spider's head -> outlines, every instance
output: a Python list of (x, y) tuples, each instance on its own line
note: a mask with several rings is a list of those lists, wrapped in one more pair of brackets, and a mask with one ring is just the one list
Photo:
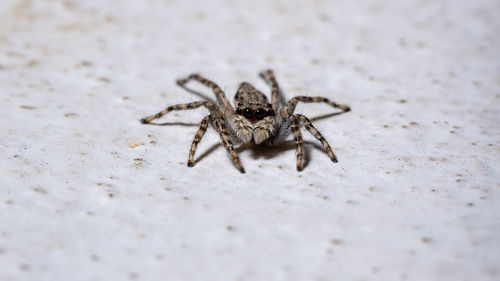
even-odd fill
[(259, 106), (253, 105), (249, 105), (245, 106), (243, 103), (239, 103), (235, 113), (239, 115), (254, 123), (265, 118), (266, 117), (271, 116), (271, 117), (275, 115), (275, 114), (272, 108), (271, 104), (268, 103), (268, 104), (264, 106), (260, 105)]
[(234, 98), (234, 102), (236, 106), (235, 115), (233, 120), (238, 120), (233, 125), (234, 133), (245, 143), (249, 143), (253, 140), (256, 144), (260, 144), (270, 138), (274, 134), (275, 128), (275, 113), (266, 96), (260, 92), (247, 82), (242, 82), (239, 87), (237, 92)]
[(237, 105), (236, 110), (236, 114), (241, 116), (253, 123), (255, 123), (269, 116), (274, 116), (274, 112), (271, 105), (268, 101), (267, 97), (262, 93), (253, 87), (250, 83), (246, 82), (242, 82), (239, 87), (237, 92), (234, 98), (235, 105)]

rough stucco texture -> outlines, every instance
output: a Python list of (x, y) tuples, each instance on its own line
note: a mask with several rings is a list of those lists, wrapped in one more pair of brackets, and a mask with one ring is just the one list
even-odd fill
[[(0, 10), (0, 280), (500, 280), (500, 54), (500, 3), (494, 0), (462, 1), (308, 1), (3, 1)], [(338, 154), (339, 163), (333, 164), (312, 136), (305, 131), (307, 166), (301, 174), (295, 170), (295, 145), (291, 143), (274, 148), (249, 148), (237, 150), (248, 173), (240, 174), (232, 164), (214, 131), (210, 128), (199, 147), (195, 168), (186, 167), (189, 146), (206, 109), (171, 113), (163, 119), (165, 126), (144, 126), (138, 120), (167, 106), (201, 99), (177, 87), (174, 80), (197, 71), (216, 81), (232, 99), (239, 81), (249, 81), (268, 94), (270, 90), (256, 74), (266, 68), (274, 69), (287, 99), (296, 95), (325, 96), (353, 108), (349, 113), (332, 116), (333, 108), (323, 104), (300, 105), (296, 111), (311, 117)], [(192, 84), (204, 96), (213, 97), (210, 90)]]

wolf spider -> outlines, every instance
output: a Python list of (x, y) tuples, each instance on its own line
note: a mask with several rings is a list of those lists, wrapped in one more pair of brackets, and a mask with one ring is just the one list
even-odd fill
[(277, 145), (282, 142), (292, 133), (297, 147), (297, 170), (301, 171), (303, 167), (303, 144), (300, 126), (304, 126), (323, 146), (333, 162), (338, 162), (336, 157), (327, 141), (306, 116), (299, 114), (293, 114), (298, 102), (324, 102), (345, 112), (351, 110), (348, 106), (338, 104), (324, 97), (317, 97), (297, 96), (288, 101), (283, 107), (280, 98), (280, 90), (273, 71), (268, 70), (260, 73), (260, 77), (271, 87), (271, 100), (270, 104), (265, 95), (246, 82), (241, 83), (234, 98), (235, 109), (231, 104), (219, 86), (215, 83), (197, 74), (193, 74), (184, 79), (177, 80), (177, 84), (186, 89), (185, 84), (191, 80), (195, 80), (212, 89), (217, 99), (217, 104), (207, 100), (170, 106), (155, 114), (141, 119), (141, 123), (150, 125), (152, 120), (157, 119), (174, 110), (194, 109), (202, 106), (206, 107), (210, 113), (201, 120), (200, 126), (192, 143), (187, 164), (191, 168), (194, 164), (194, 157), (197, 146), (210, 124), (217, 131), (224, 146), (230, 154), (235, 165), (241, 173), (246, 173), (233, 147), (233, 143)]

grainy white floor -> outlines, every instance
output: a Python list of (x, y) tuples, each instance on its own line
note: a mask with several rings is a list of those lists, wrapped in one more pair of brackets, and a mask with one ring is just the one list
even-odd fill
[[(498, 280), (500, 276), (500, 25), (500, 3), (494, 0), (462, 1), (320, 1), (27, 1), (2, 0), (0, 7), (0, 235), (0, 280)], [(209, 130), (199, 147), (195, 168), (186, 167), (189, 145), (206, 110), (202, 109), (168, 115), (163, 119), (169, 126), (142, 126), (137, 120), (168, 105), (201, 99), (175, 86), (175, 79), (197, 71), (216, 81), (232, 99), (239, 81), (249, 81), (268, 94), (269, 89), (256, 73), (267, 68), (274, 69), (287, 99), (296, 95), (325, 96), (352, 107), (349, 113), (329, 117), (334, 110), (323, 104), (300, 105), (297, 111), (310, 116), (337, 153), (340, 162), (334, 165), (306, 131), (307, 168), (299, 174), (295, 169), (295, 145), (272, 148), (247, 148), (238, 153), (248, 173), (242, 175), (233, 167), (214, 130)], [(197, 86), (204, 96), (213, 97), (209, 90)]]

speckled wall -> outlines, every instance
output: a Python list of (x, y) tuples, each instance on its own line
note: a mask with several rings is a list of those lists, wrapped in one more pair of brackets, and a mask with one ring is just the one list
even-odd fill
[[(0, 7), (0, 247), (0, 280), (455, 280), (498, 280), (500, 276), (500, 38), (499, 2), (494, 0), (462, 1), (320, 1), (94, 1), (2, 0)], [(277, 147), (235, 146), (246, 173), (238, 173), (212, 126), (200, 142), (192, 169), (187, 167), (189, 148), (202, 119), (208, 112), (205, 108), (173, 112), (160, 119), (164, 126), (142, 125), (139, 120), (170, 105), (214, 98), (210, 90), (194, 82), (189, 84), (198, 94), (189, 93), (176, 85), (175, 80), (197, 72), (216, 82), (232, 101), (239, 82), (248, 81), (270, 97), (271, 89), (257, 74), (268, 67), (274, 70), (286, 101), (297, 95), (323, 96), (353, 109), (344, 115), (326, 104), (299, 104), (296, 112), (308, 116), (336, 152), (339, 162), (333, 164), (319, 142), (303, 128), (305, 168), (301, 173), (296, 170), (296, 147), (292, 139)]]

